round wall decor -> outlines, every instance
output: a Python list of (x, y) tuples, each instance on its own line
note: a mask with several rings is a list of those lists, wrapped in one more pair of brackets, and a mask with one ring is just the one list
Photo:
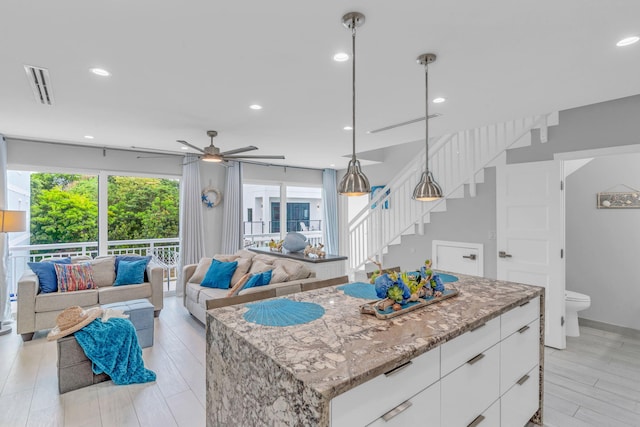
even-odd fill
[(202, 190), (201, 196), (201, 200), (204, 205), (208, 208), (212, 208), (217, 206), (221, 203), (222, 199), (222, 193), (218, 190), (212, 187), (207, 187)]

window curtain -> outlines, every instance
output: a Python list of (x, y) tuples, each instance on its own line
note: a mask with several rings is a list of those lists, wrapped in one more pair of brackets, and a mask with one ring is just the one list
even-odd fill
[[(2, 325), (12, 321), (11, 314), (11, 308), (9, 296), (9, 287), (7, 267), (8, 249), (8, 238), (7, 233), (0, 233), (0, 329), (2, 329)], [(0, 134), (0, 209), (5, 209), (7, 205), (7, 145), (4, 137)]]
[(338, 221), (338, 204), (337, 181), (337, 174), (335, 169), (323, 169), (323, 179), (322, 196), (324, 204), (324, 223), (325, 221), (324, 233), (325, 249), (328, 254), (339, 254)]
[(222, 242), (221, 249), (223, 254), (232, 254), (243, 247), (242, 212), (242, 162), (232, 162), (226, 171), (226, 178), (223, 211), (223, 223)]
[(205, 254), (203, 213), (202, 213), (200, 171), (199, 165), (200, 163), (198, 156), (193, 154), (187, 154), (184, 159), (183, 171), (180, 189), (180, 258), (176, 294), (178, 296), (184, 296), (184, 285), (182, 277), (183, 266), (198, 263)]

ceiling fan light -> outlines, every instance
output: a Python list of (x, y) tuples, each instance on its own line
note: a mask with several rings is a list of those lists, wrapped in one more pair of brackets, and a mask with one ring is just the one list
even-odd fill
[(415, 188), (413, 194), (412, 199), (419, 201), (434, 201), (443, 197), (442, 194), (442, 190), (439, 185), (435, 181), (431, 172), (423, 172), (420, 181)]
[(367, 178), (361, 170), (361, 168), (359, 160), (352, 158), (349, 162), (346, 174), (344, 175), (339, 184), (338, 189), (338, 194), (349, 196), (361, 196), (370, 193), (370, 184)]
[(219, 163), (223, 161), (221, 157), (219, 156), (209, 154), (205, 154), (202, 158), (203, 161), (208, 162)]

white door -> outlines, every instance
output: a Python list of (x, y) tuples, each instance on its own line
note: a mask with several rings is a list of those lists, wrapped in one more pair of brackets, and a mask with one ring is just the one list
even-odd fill
[(562, 349), (566, 347), (564, 320), (565, 312), (565, 286), (563, 250), (564, 232), (562, 212), (561, 161), (547, 161), (508, 165), (497, 165), (497, 240), (498, 254), (497, 273), (498, 279), (545, 287), (545, 345)]
[(483, 255), (483, 245), (481, 244), (433, 240), (432, 245), (433, 268), (440, 270), (469, 275), (482, 277), (484, 260)]

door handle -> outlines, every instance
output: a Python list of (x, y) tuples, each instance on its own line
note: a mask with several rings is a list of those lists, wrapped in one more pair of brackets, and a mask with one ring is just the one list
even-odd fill
[(471, 255), (465, 255), (461, 257), (463, 258), (472, 260), (476, 260), (476, 254), (469, 254)]
[(510, 258), (513, 256), (510, 254), (508, 254), (504, 251), (499, 251), (499, 257), (502, 258)]
[(485, 418), (485, 416), (481, 415), (480, 415), (474, 419), (467, 427), (475, 427), (479, 425)]

